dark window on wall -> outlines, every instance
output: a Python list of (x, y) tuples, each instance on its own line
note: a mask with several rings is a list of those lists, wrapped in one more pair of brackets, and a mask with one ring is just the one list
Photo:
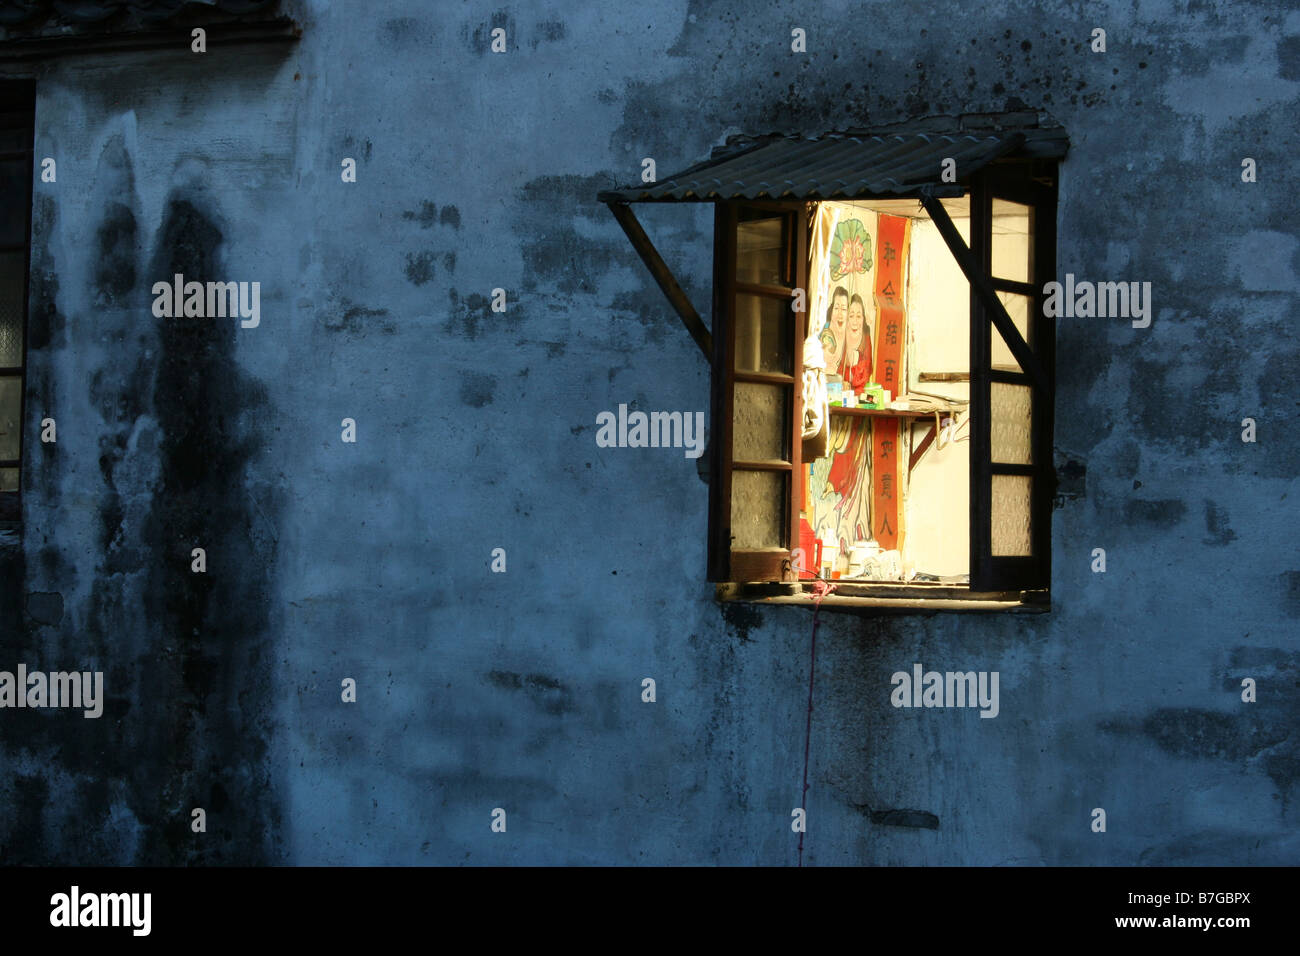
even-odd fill
[(0, 82), (0, 520), (13, 521), (20, 516), (19, 498), (23, 451), (27, 300), (30, 253), (30, 216), (32, 200), (34, 121), (34, 87), (28, 82)]

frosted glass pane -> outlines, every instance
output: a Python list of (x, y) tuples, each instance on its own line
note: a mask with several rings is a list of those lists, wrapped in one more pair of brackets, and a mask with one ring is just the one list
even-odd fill
[(732, 547), (736, 549), (752, 549), (781, 547), (785, 544), (783, 531), (788, 473), (735, 470), (732, 474), (731, 519)]
[(17, 367), (23, 364), (22, 336), (23, 332), (23, 304), (25, 253), (19, 252), (0, 253), (0, 367)]
[(733, 409), (733, 459), (741, 461), (788, 460), (789, 415), (788, 411), (790, 388), (786, 386), (735, 382)]
[(991, 385), (991, 443), (992, 461), (1010, 464), (1032, 464), (1032, 420), (1031, 387), (994, 382)]
[(22, 380), (18, 377), (0, 377), (0, 460), (13, 460), (19, 457), (21, 433), (21, 414)]
[(782, 219), (778, 217), (738, 223), (736, 241), (736, 277), (738, 282), (772, 285), (784, 285), (782, 253)]
[(1032, 282), (1032, 254), (1033, 250), (1032, 233), (1031, 207), (1004, 200), (994, 199), (992, 205), (992, 240), (991, 244), (992, 272), (993, 277), (1025, 282)]
[[(1029, 336), (1029, 323), (1030, 297), (1014, 293), (998, 292), (998, 297), (1002, 302), (1014, 324), (1027, 344), (1032, 347), (1033, 343)], [(991, 332), (991, 354), (993, 367), (1014, 371), (1023, 371), (1012, 355), (1010, 349), (995, 325)]]
[(793, 358), (790, 302), (779, 299), (743, 294), (737, 294), (736, 299), (736, 333), (735, 366), (737, 370), (791, 374)]
[(992, 510), (991, 519), (992, 555), (997, 556), (1027, 556), (1032, 554), (1030, 525), (1032, 478), (1028, 476), (994, 474), (992, 478)]
[(4, 468), (0, 470), (0, 492), (11, 492), (19, 490), (19, 469), (15, 468)]

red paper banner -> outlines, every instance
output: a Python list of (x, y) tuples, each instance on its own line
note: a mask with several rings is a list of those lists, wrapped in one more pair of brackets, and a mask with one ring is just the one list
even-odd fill
[[(910, 220), (881, 214), (878, 218), (876, 250), (875, 291), (876, 314), (874, 379), (889, 392), (891, 399), (898, 397), (903, 371), (903, 350), (906, 339), (906, 317), (903, 305), (903, 284), (910, 233)], [(901, 548), (902, 535), (901, 516), (900, 422), (895, 418), (872, 418), (872, 498), (871, 519), (873, 535), (882, 550)]]

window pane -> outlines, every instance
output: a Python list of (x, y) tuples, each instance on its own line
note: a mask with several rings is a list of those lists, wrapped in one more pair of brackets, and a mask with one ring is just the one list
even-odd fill
[(992, 555), (997, 556), (1027, 556), (1032, 554), (1030, 526), (1032, 478), (1028, 476), (994, 474), (992, 478), (992, 508), (991, 521)]
[(16, 115), (0, 113), (0, 152), (15, 152), (31, 149), (33, 144), (30, 130), (14, 128), (9, 124), (20, 121)]
[(793, 357), (791, 346), (793, 314), (790, 310), (790, 301), (745, 294), (736, 294), (736, 347), (735, 366), (736, 370), (792, 374)]
[(30, 190), (28, 163), (26, 159), (0, 160), (0, 197), (4, 198), (0, 205), (0, 246), (25, 245), (27, 241), (27, 211), (19, 197), (28, 197)]
[(732, 548), (739, 549), (777, 548), (785, 546), (784, 522), (788, 477), (787, 472), (751, 471), (735, 470), (732, 475), (731, 516)]
[(33, 147), (33, 118), (30, 110), (11, 105), (0, 106), (0, 152), (32, 151)]
[[(1013, 323), (1031, 349), (1034, 344), (1029, 337), (1030, 296), (998, 291), (997, 294)], [(991, 359), (993, 368), (1019, 372), (1023, 371), (1015, 359), (997, 327), (993, 326), (991, 338)]]
[(15, 468), (2, 468), (0, 471), (0, 492), (15, 492), (19, 490), (19, 469)]
[(992, 382), (990, 395), (991, 407), (991, 445), (992, 461), (1010, 464), (1032, 464), (1032, 389), (1028, 386)]
[(0, 253), (0, 367), (16, 367), (23, 364), (22, 336), (23, 332), (23, 304), (25, 253), (19, 252)]
[(992, 234), (991, 239), (992, 275), (997, 278), (1026, 282), (1032, 282), (1032, 256), (1033, 252), (1031, 207), (995, 198), (992, 204)]
[(736, 241), (736, 278), (738, 282), (775, 285), (784, 285), (782, 246), (782, 217), (778, 217), (738, 223)]
[(21, 415), (22, 380), (18, 377), (0, 377), (0, 460), (16, 460), (19, 456), (21, 429), (20, 419)]
[(789, 411), (790, 388), (786, 386), (735, 382), (733, 413), (733, 459), (742, 461), (789, 460), (788, 449), (791, 430)]

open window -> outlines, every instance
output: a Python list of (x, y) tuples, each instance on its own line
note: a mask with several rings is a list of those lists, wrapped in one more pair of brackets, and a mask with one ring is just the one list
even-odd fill
[[(1056, 168), (1067, 144), (1059, 129), (981, 135), (833, 134), (813, 140), (775, 137), (735, 148), (660, 184), (602, 194), (707, 355), (713, 370), (708, 573), (721, 598), (788, 603), (811, 602), (818, 579), (836, 584), (830, 602), (933, 609), (1043, 608), (1049, 605), (1054, 329), (1042, 312), (1042, 288), (1054, 278)], [(715, 204), (713, 327), (706, 331), (630, 211), (637, 201), (709, 201)]]

